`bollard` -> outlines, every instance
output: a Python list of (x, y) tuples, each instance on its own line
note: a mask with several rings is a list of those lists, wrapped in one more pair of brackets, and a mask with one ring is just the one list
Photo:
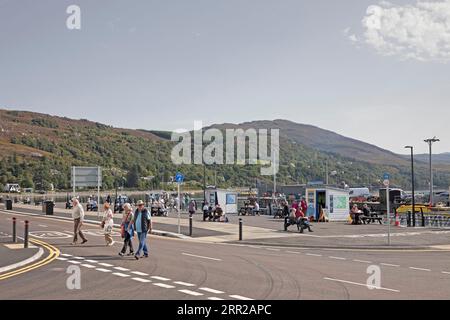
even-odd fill
[(242, 218), (239, 218), (239, 241), (242, 241), (242, 229), (243, 223)]
[(24, 242), (24, 248), (28, 248), (28, 236), (29, 226), (29, 222), (27, 219), (25, 222)]
[(14, 244), (17, 240), (16, 239), (16, 218), (14, 217), (12, 218), (13, 224), (12, 237), (13, 239), (12, 240)]
[(192, 236), (192, 227), (193, 219), (191, 215), (189, 218), (189, 236)]
[(288, 220), (287, 222), (288, 218), (289, 217), (285, 217), (284, 224), (284, 231), (287, 231), (287, 224)]
[(407, 214), (407, 227), (411, 227), (411, 220), (412, 216), (411, 215), (411, 211), (408, 211)]

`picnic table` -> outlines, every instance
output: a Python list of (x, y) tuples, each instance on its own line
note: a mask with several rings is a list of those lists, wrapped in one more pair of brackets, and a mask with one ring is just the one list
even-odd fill
[(382, 224), (382, 219), (384, 218), (379, 215), (383, 215), (382, 214), (378, 212), (370, 212), (369, 215), (362, 215), (358, 218), (365, 224), (370, 224), (371, 222), (375, 223), (377, 221), (380, 223), (378, 224)]

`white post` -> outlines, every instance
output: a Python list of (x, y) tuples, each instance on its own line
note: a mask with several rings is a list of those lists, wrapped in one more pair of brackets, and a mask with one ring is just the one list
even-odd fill
[(73, 193), (72, 198), (75, 197), (76, 188), (75, 183), (76, 183), (75, 180), (76, 179), (75, 172), (75, 166), (71, 167), (73, 168), (72, 177), (73, 189)]
[(389, 191), (389, 184), (387, 184), (386, 189), (386, 197), (387, 213), (388, 231), (388, 244), (390, 247), (390, 214)]
[(180, 190), (180, 182), (177, 183), (178, 187), (178, 205), (177, 203), (178, 209), (178, 233), (181, 234), (180, 227), (180, 212), (181, 208), (180, 204), (181, 206)]

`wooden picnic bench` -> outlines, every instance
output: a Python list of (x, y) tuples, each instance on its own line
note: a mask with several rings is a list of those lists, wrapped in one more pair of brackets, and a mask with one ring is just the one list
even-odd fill
[(378, 224), (382, 224), (382, 221), (383, 217), (380, 217), (378, 213), (374, 212), (373, 212), (369, 214), (371, 215), (362, 215), (358, 218), (364, 223), (362, 224), (370, 224), (371, 222), (375, 223), (377, 221), (380, 223)]

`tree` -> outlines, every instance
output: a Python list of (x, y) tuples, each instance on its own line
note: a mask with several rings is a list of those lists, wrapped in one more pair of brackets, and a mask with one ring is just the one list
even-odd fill
[(134, 165), (133, 165), (131, 169), (128, 171), (127, 176), (126, 186), (129, 188), (134, 188), (138, 187), (139, 183), (140, 175), (140, 169), (138, 165), (136, 164)]

